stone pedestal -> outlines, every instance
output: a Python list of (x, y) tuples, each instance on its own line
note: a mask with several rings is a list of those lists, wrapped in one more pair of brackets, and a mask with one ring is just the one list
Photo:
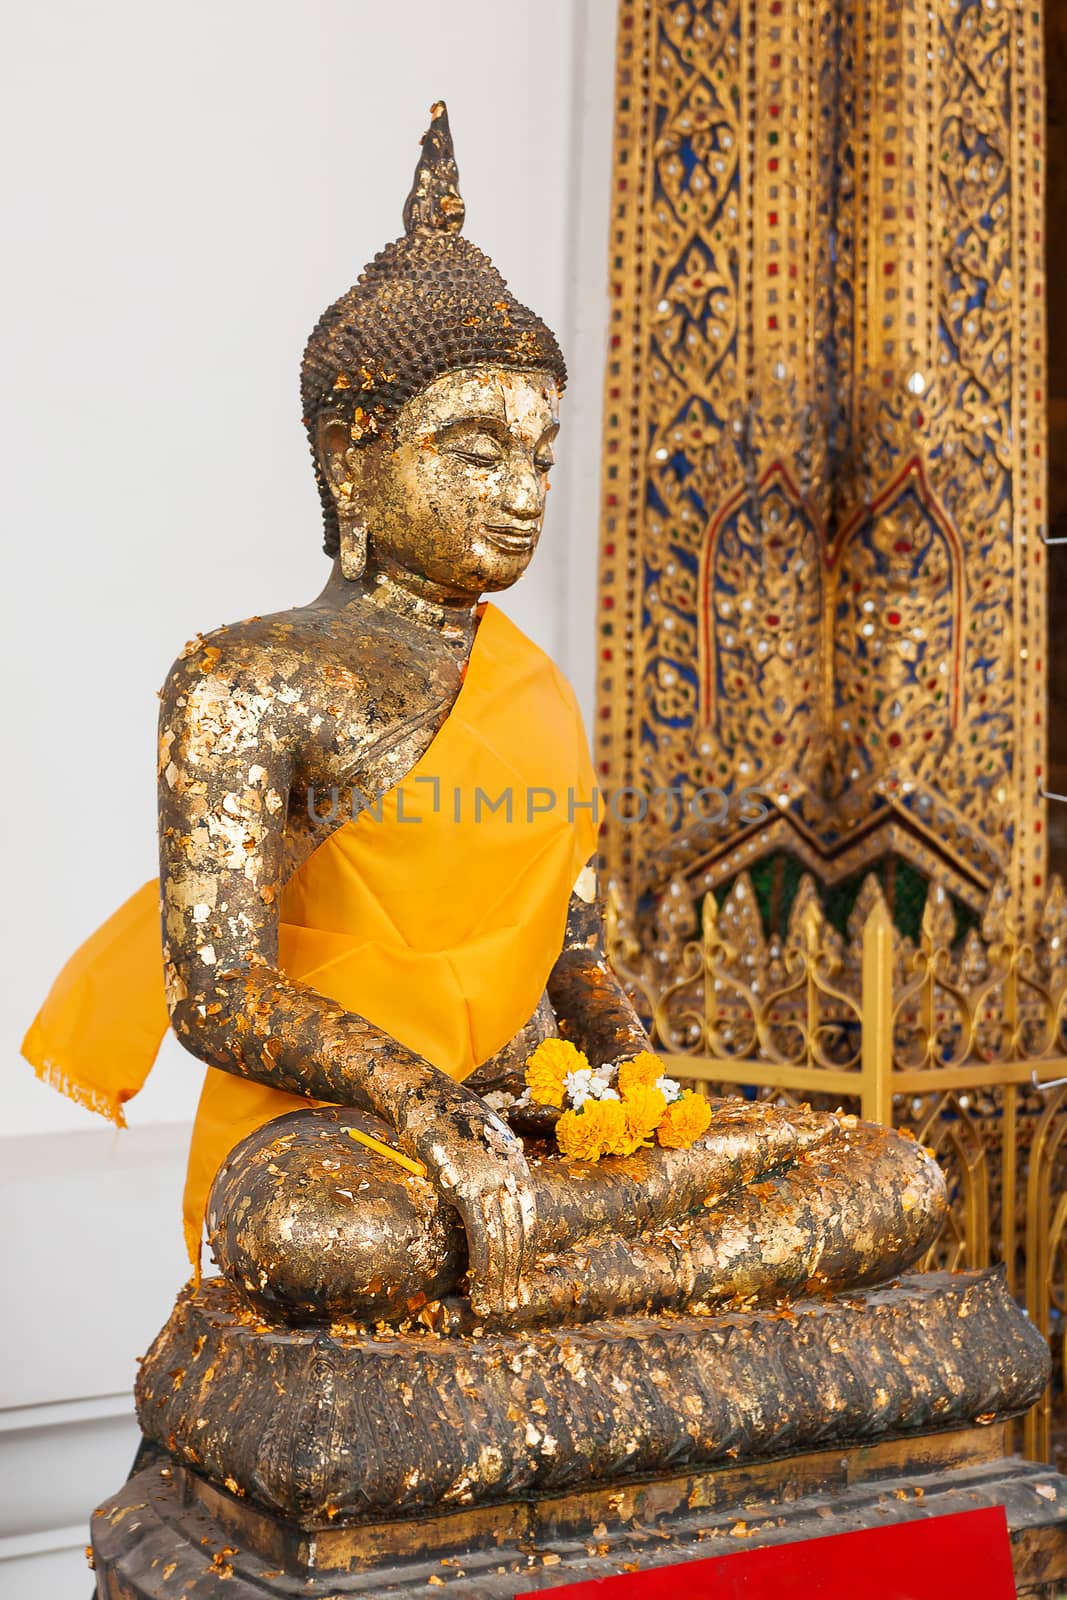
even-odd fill
[(1067, 1481), (1007, 1455), (1005, 1420), (1032, 1404), (1047, 1378), (1047, 1350), (993, 1273), (911, 1276), (881, 1290), (726, 1316), (660, 1315), (602, 1320), (581, 1326), (463, 1336), (269, 1327), (219, 1280), (184, 1295), (142, 1368), (137, 1403), (144, 1433), (166, 1453), (98, 1511), (92, 1527), (100, 1595), (112, 1600), (221, 1597), (422, 1595), (432, 1576), (465, 1597), (498, 1597), (747, 1547), (1000, 1503), (1007, 1508), (1021, 1587), (1067, 1577)]
[(138, 1474), (93, 1519), (93, 1545), (102, 1600), (261, 1600), (267, 1596), (338, 1600), (343, 1597), (423, 1597), (438, 1584), (464, 1600), (510, 1600), (513, 1595), (751, 1548), (998, 1505), (1006, 1509), (1020, 1600), (1055, 1600), (1067, 1583), (1067, 1480), (1006, 1454), (1005, 1426), (997, 1424), (850, 1449), (806, 1453), (768, 1462), (630, 1482), (610, 1489), (540, 1497), (433, 1517), (306, 1530), (276, 1518), (180, 1467), (158, 1466)]

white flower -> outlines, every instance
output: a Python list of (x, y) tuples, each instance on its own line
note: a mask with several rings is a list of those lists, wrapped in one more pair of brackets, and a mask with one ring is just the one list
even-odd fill
[(567, 1074), (564, 1080), (564, 1087), (573, 1109), (579, 1109), (592, 1095), (591, 1084), (593, 1073), (591, 1068), (586, 1067), (574, 1071)]
[(668, 1104), (678, 1100), (681, 1095), (681, 1086), (679, 1082), (668, 1077), (664, 1076), (658, 1079), (655, 1086), (664, 1096)]
[(598, 1099), (611, 1098), (619, 1099), (612, 1087), (615, 1076), (615, 1066), (602, 1066), (591, 1074), (589, 1092), (591, 1096)]
[(531, 1092), (527, 1087), (522, 1094), (513, 1101), (514, 1108), (523, 1108), (531, 1105)]
[(494, 1111), (499, 1113), (505, 1111), (517, 1103), (515, 1095), (503, 1090), (495, 1090), (487, 1093), (483, 1096), (485, 1103)]

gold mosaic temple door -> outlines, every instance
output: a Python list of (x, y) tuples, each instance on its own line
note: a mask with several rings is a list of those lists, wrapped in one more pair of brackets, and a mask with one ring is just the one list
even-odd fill
[(607, 802), (602, 846), (611, 887), (611, 949), (674, 1071), (704, 1084), (839, 1105), (903, 1126), (936, 1149), (948, 1172), (954, 1211), (933, 1259), (949, 1266), (999, 1263), (1057, 1353), (1057, 1383), (1026, 1424), (1029, 1451), (1046, 1456), (1061, 1427), (1067, 1199), (1067, 895), (1047, 870), (1047, 421), (1044, 26), (1041, 8), (984, 0), (878, 0), (860, 8), (829, 0), (620, 0), (610, 252), (611, 318), (606, 387), (596, 757)]

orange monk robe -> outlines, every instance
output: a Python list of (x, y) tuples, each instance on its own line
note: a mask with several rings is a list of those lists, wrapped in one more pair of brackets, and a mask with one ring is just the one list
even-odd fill
[[(280, 969), (383, 1029), (458, 1081), (504, 1046), (531, 1017), (561, 949), (572, 885), (596, 846), (596, 785), (574, 692), (548, 657), (491, 603), (483, 611), (460, 692), (445, 723), (412, 772), (371, 811), (342, 823), (293, 876), (281, 897)], [(143, 1086), (169, 1022), (163, 992), (158, 882), (141, 888), (74, 954), (57, 979), (24, 1041), (23, 1052), (42, 1078), (121, 1124), (123, 1104)], [(230, 1150), (256, 1127), (309, 1101), (209, 1067), (193, 1131), (184, 1203), (185, 1232), (192, 1259), (198, 1256), (206, 1199), (213, 1177)]]

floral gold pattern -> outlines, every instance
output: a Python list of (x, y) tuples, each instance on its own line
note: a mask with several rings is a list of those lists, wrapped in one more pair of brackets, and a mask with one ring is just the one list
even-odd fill
[[(1002, 879), (1024, 924), (1044, 896), (1044, 564), (1043, 97), (1040, 11), (989, 0), (881, 0), (860, 9), (837, 0), (745, 0), (708, 7), (693, 0), (621, 0), (610, 257), (612, 312), (606, 390), (599, 635), (598, 769), (604, 787), (652, 797), (643, 828), (626, 826), (610, 807), (604, 847), (611, 875), (636, 897), (699, 865), (710, 889), (762, 856), (785, 847), (829, 883), (893, 854), (977, 908)], [(694, 819), (685, 801), (712, 784), (732, 795), (758, 786), (768, 811), (756, 824), (732, 808), (727, 826)], [(684, 804), (656, 802), (672, 789)]]
[(951, 1207), (924, 1266), (956, 1270), (1002, 1263), (1010, 1290), (1025, 1301), (1032, 1324), (1054, 1340), (1056, 1382), (1026, 1419), (1027, 1452), (1048, 1460), (1054, 1429), (1062, 1431), (1062, 1375), (1067, 1368), (1067, 1199), (1067, 890), (1053, 877), (1030, 939), (1016, 934), (1009, 886), (1001, 881), (988, 896), (980, 923), (961, 936), (951, 897), (937, 884), (930, 886), (916, 941), (895, 932), (878, 879), (869, 875), (856, 899), (844, 937), (828, 921), (812, 876), (803, 877), (781, 937), (765, 936), (751, 879), (742, 872), (720, 905), (712, 893), (695, 900), (684, 878), (675, 878), (639, 927), (617, 887), (608, 896), (608, 954), (646, 1021), (667, 1071), (713, 1095), (740, 1089), (784, 1108), (804, 1104), (850, 1110), (898, 1129), (933, 1151), (947, 1175)]

